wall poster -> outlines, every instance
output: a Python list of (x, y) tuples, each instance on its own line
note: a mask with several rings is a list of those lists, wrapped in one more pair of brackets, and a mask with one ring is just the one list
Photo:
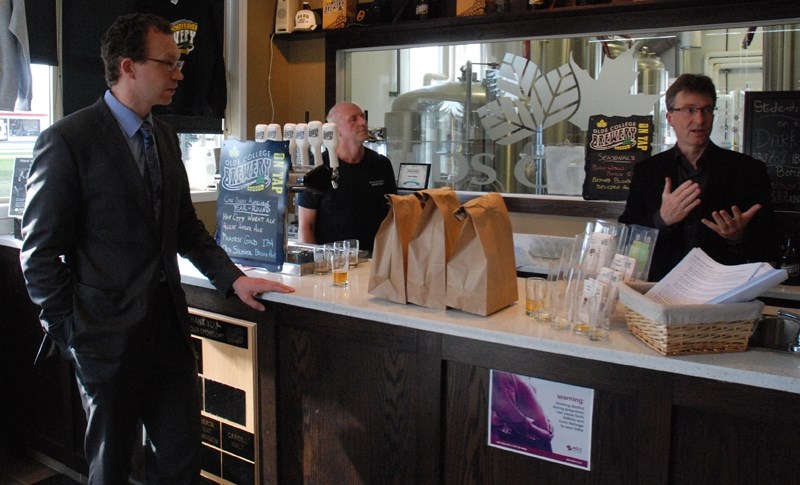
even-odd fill
[(491, 369), (490, 378), (488, 442), (490, 446), (590, 471), (594, 390)]

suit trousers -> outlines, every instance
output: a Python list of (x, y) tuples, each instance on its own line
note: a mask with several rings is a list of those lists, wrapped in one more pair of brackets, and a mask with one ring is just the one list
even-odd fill
[[(133, 449), (138, 437), (138, 422), (143, 423), (148, 442), (145, 452), (145, 476), (148, 484), (189, 484), (200, 483), (200, 401), (196, 358), (181, 333), (167, 284), (161, 283), (157, 292), (157, 314), (148, 323), (126, 352), (121, 362), (107, 363), (75, 356), (73, 360), (78, 386), (87, 420), (84, 448), (89, 462), (89, 483), (113, 485), (128, 483)], [(83, 379), (81, 369), (97, 365), (109, 365), (113, 368), (108, 379), (98, 382), (93, 379)]]

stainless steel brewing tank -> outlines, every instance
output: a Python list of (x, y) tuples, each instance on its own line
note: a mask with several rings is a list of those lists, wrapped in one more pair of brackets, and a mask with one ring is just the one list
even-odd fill
[(425, 87), (399, 95), (392, 104), (392, 110), (385, 115), (387, 155), (397, 170), (400, 163), (424, 163), (431, 164), (431, 186), (448, 185), (460, 176), (457, 156), (468, 157), (472, 154), (485, 152), (486, 144), (479, 118), (475, 111), (486, 103), (486, 91), (480, 82), (472, 82), (470, 129), (464, 127), (466, 96), (466, 84), (462, 82), (448, 82)]
[(653, 109), (653, 116), (654, 130), (652, 142), (654, 146), (653, 154), (663, 150), (667, 133), (666, 112), (666, 107), (663, 95), (668, 87), (668, 71), (656, 52), (647, 46), (643, 46), (636, 51), (637, 86), (636, 93), (662, 96), (655, 103)]
[(667, 87), (668, 74), (663, 63), (657, 54), (651, 50), (646, 45), (636, 52), (637, 72), (637, 93), (644, 94), (663, 94)]

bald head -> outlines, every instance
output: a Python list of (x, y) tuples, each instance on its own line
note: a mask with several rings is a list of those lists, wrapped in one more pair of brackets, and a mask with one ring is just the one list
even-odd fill
[(329, 111), (326, 118), (328, 122), (336, 123), (338, 124), (340, 120), (344, 115), (348, 115), (352, 113), (359, 113), (363, 116), (364, 114), (360, 107), (356, 104), (351, 102), (339, 102), (334, 105)]
[(328, 122), (336, 124), (339, 135), (340, 145), (343, 143), (351, 143), (355, 146), (359, 146), (369, 138), (365, 114), (357, 104), (350, 102), (339, 102), (331, 108), (326, 118)]

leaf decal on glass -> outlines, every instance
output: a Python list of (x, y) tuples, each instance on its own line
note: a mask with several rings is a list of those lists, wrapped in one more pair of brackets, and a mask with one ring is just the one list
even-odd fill
[(509, 96), (524, 100), (529, 100), (531, 89), (537, 78), (541, 77), (541, 72), (538, 66), (534, 63), (522, 57), (506, 53), (503, 62), (500, 67), (497, 83), (499, 88)]
[(534, 119), (540, 120), (539, 126), (543, 129), (570, 118), (578, 108), (579, 100), (579, 91), (575, 74), (570, 65), (565, 64), (559, 68), (551, 71), (537, 80), (535, 84), (537, 99), (530, 104), (531, 110), (534, 114)]
[(477, 109), (481, 122), (491, 139), (502, 145), (508, 145), (524, 139), (532, 135), (537, 129), (531, 114), (522, 100), (509, 97), (502, 97)]
[(589, 118), (594, 115), (621, 116), (646, 115), (653, 111), (654, 105), (659, 99), (660, 95), (630, 94), (631, 88), (635, 83), (637, 76), (636, 65), (632, 50), (627, 50), (613, 59), (605, 58), (600, 72), (596, 80), (592, 78), (588, 72), (578, 67), (571, 55), (570, 64), (580, 86), (581, 98), (580, 107), (568, 121), (582, 130), (588, 130)]
[(576, 78), (571, 65), (566, 64), (544, 75), (536, 64), (522, 57), (507, 53), (499, 70), (497, 87), (504, 95), (477, 110), (482, 124), (487, 131), (491, 139), (502, 145), (508, 145), (524, 139), (536, 132), (571, 117), (577, 109), (579, 101), (579, 92)]

